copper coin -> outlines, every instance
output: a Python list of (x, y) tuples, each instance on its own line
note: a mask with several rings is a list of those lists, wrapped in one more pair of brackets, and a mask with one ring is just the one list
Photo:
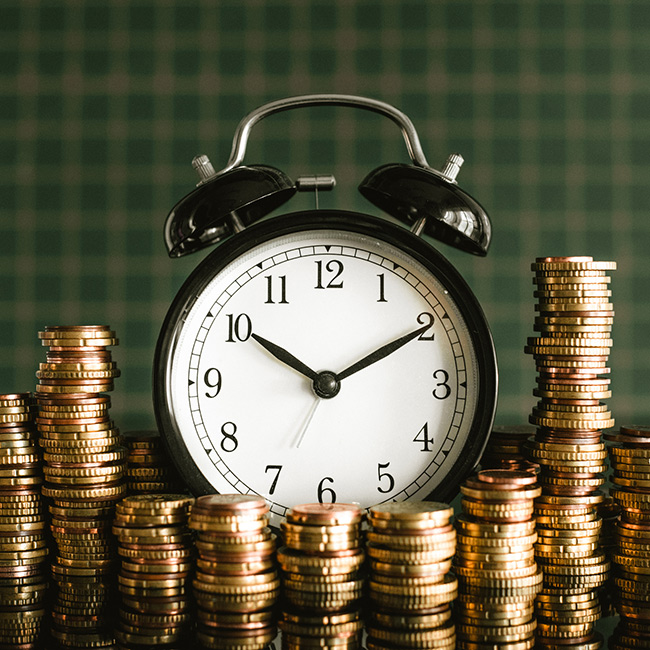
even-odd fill
[(287, 515), (287, 520), (297, 523), (332, 524), (350, 524), (360, 522), (362, 517), (362, 512), (359, 506), (353, 504), (339, 503), (308, 503), (294, 506)]
[(259, 511), (262, 512), (267, 512), (269, 508), (268, 504), (263, 498), (256, 495), (232, 494), (214, 494), (201, 496), (197, 498), (193, 507), (193, 511), (204, 511), (206, 515), (213, 514), (248, 514)]
[(480, 470), (477, 475), (480, 482), (491, 483), (497, 490), (499, 484), (512, 484), (520, 486), (525, 485), (530, 485), (536, 483), (536, 477), (530, 473), (526, 472), (511, 470), (496, 470)]

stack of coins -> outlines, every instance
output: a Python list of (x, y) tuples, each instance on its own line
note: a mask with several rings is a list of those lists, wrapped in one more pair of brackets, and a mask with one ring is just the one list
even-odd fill
[(615, 544), (612, 556), (615, 587), (613, 597), (615, 607), (620, 617), (620, 622), (610, 643), (610, 648), (650, 648), (650, 426), (631, 426), (621, 426), (620, 432), (604, 435), (612, 444), (609, 450), (612, 469), (612, 497), (621, 506), (620, 519), (615, 526)]
[(185, 491), (183, 485), (167, 455), (162, 443), (161, 437), (158, 431), (132, 431), (124, 433), (124, 444), (128, 451), (127, 462), (127, 486), (128, 494), (147, 494), (176, 493)]
[(0, 647), (38, 648), (42, 622), (45, 613), (44, 604), (48, 577), (45, 562), (48, 558), (48, 545), (45, 535), (47, 527), (40, 494), (42, 473), (33, 424), (34, 401), (30, 393), (0, 395)]
[(196, 533), (195, 545), (198, 551), (196, 574), (193, 583), (193, 591), (197, 609), (197, 640), (205, 648), (224, 650), (260, 650), (272, 642), (277, 632), (275, 606), (279, 596), (280, 583), (274, 557), (275, 539), (268, 525), (269, 506), (263, 498), (255, 495), (229, 494), (216, 494), (198, 497), (192, 509), (189, 525)]
[(456, 548), (456, 533), (450, 521), (453, 510), (449, 505), (433, 502), (393, 502), (370, 507), (367, 552), (370, 559), (369, 581), (370, 605), (367, 627), (367, 647), (371, 650), (382, 650), (396, 647), (405, 648), (454, 648), (456, 643), (455, 628), (451, 618), (451, 604), (457, 594), (457, 579), (450, 571), (452, 558)]
[(541, 466), (539, 481), (544, 493), (536, 502), (539, 541), (536, 547), (536, 559), (545, 571), (544, 588), (538, 600), (538, 643), (543, 647), (560, 643), (567, 645), (598, 644), (600, 639), (594, 632), (594, 625), (600, 615), (597, 593), (608, 577), (609, 563), (598, 542), (601, 526), (598, 507), (605, 499), (599, 488), (603, 485), (607, 454), (602, 437), (602, 429), (613, 427), (614, 421), (603, 400), (611, 396), (609, 380), (601, 376), (609, 373), (607, 362), (612, 343), (611, 334), (614, 313), (610, 298), (608, 271), (616, 269), (616, 263), (595, 261), (590, 257), (538, 258), (533, 265), (537, 315), (534, 327), (541, 335), (529, 339), (525, 351), (535, 358), (538, 373), (537, 387), (533, 392), (540, 400), (528, 420), (538, 428), (535, 439), (527, 443), (528, 458)]
[(126, 487), (123, 481), (126, 451), (120, 444), (120, 436), (108, 414), (110, 399), (102, 392), (113, 389), (113, 379), (119, 375), (107, 347), (118, 344), (114, 333), (106, 326), (57, 326), (38, 333), (43, 345), (49, 347), (46, 362), (39, 365), (37, 390), (39, 443), (43, 449), (45, 483), (42, 492), (50, 501), (51, 529), (56, 546), (56, 555), (52, 564), (52, 572), (57, 589), (52, 610), (51, 636), (63, 647), (98, 647), (110, 645), (114, 641), (112, 627), (111, 576), (114, 560), (114, 546), (111, 530), (115, 502), (124, 496)]
[(282, 525), (284, 546), (277, 553), (282, 572), (285, 599), (280, 624), (283, 648), (310, 648), (335, 646), (340, 650), (361, 648), (362, 621), (360, 609), (364, 583), (362, 569), (365, 555), (362, 549), (360, 526), (363, 512), (357, 505), (344, 503), (299, 504), (291, 509)]
[(467, 479), (461, 486), (461, 513), (456, 520), (457, 538), (457, 551), (453, 567), (459, 582), (459, 596), (456, 609), (458, 649), (515, 647), (524, 650), (534, 647), (536, 623), (534, 612), (535, 597), (541, 588), (542, 574), (534, 559), (535, 523), (533, 516), (534, 501), (541, 493), (534, 473), (528, 471), (508, 470), (481, 470), (477, 476)]
[(528, 460), (524, 448), (524, 444), (534, 433), (534, 428), (528, 424), (518, 426), (494, 426), (492, 430), (484, 452), (481, 458), (480, 465), (482, 469), (500, 469), (527, 470), (535, 473), (539, 472), (539, 465)]
[(187, 638), (190, 620), (189, 607), (189, 581), (192, 568), (192, 538), (187, 526), (189, 510), (193, 499), (185, 495), (151, 495), (128, 496), (117, 504), (113, 530), (117, 537), (121, 566), (118, 577), (118, 589), (120, 593), (120, 604), (115, 634), (118, 641), (123, 647), (179, 647)]

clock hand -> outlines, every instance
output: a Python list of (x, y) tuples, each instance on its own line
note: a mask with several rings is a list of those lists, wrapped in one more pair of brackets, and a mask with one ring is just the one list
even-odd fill
[(319, 397), (316, 397), (304, 421), (300, 431), (296, 438), (296, 448), (299, 448), (310, 424), (315, 414), (317, 408), (322, 401)]
[(431, 327), (432, 325), (428, 324), (386, 344), (350, 366), (335, 376), (340, 381), (384, 358), (396, 351)]
[(283, 348), (254, 333), (250, 336), (276, 358), (306, 377), (315, 382), (320, 374), (314, 371), (298, 359), (293, 355)]

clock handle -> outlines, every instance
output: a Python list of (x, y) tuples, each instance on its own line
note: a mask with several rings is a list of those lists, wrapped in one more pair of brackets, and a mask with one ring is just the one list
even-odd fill
[(241, 165), (245, 155), (248, 139), (253, 126), (264, 118), (273, 114), (295, 108), (306, 106), (341, 106), (359, 108), (386, 116), (398, 125), (402, 132), (410, 158), (415, 165), (441, 174), (430, 167), (423, 152), (418, 135), (413, 124), (407, 115), (387, 103), (377, 100), (359, 96), (339, 94), (312, 94), (285, 98), (268, 103), (252, 111), (240, 121), (234, 136), (230, 157), (226, 166), (219, 174), (229, 171)]

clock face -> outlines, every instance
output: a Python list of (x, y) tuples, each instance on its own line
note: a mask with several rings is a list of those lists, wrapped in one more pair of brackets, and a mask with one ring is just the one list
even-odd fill
[[(448, 490), (450, 480), (457, 486), (462, 468), (469, 470), (478, 458), (493, 416), (496, 385), (493, 349), (487, 330), (477, 338), (475, 320), (484, 323), (474, 297), (458, 290), (459, 277), (435, 251), (397, 225), (392, 236), (377, 237), (376, 225), (365, 227), (362, 215), (331, 217), (331, 228), (307, 213), (271, 228), (223, 257), (218, 249), (200, 265), (181, 291), (163, 329), (156, 360), (156, 410), (170, 450), (191, 487), (201, 492), (256, 493), (267, 499), (276, 522), (295, 504), (318, 501), (356, 502), (364, 508), (385, 501), (420, 500)], [(397, 231), (407, 241), (416, 241), (415, 250), (395, 239)], [(432, 252), (428, 260), (416, 252), (422, 246)]]

